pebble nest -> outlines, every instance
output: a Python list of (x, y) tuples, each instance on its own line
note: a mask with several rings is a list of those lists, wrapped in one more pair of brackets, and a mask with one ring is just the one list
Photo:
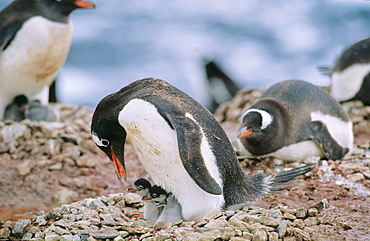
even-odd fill
[[(139, 177), (148, 177), (138, 160), (130, 144), (126, 145), (126, 167), (128, 174), (127, 183), (119, 183), (112, 164), (91, 140), (90, 125), (93, 110), (86, 107), (61, 104), (52, 105), (61, 115), (59, 122), (32, 122), (25, 120), (19, 123), (7, 122), (0, 124), (0, 240), (246, 240), (370, 240), (370, 234), (370, 123), (370, 107), (364, 107), (360, 102), (351, 102), (343, 105), (354, 123), (355, 145), (352, 155), (341, 160), (318, 161), (310, 158), (297, 163), (284, 163), (277, 159), (245, 160), (241, 163), (246, 173), (267, 172), (276, 172), (313, 162), (317, 164), (315, 169), (297, 180), (292, 188), (271, 194), (253, 206), (246, 206), (240, 211), (220, 211), (209, 215), (198, 222), (154, 223), (132, 217), (134, 213), (142, 211), (143, 203), (137, 195), (122, 193)], [(231, 141), (235, 141), (235, 136), (238, 126), (238, 118), (244, 109), (253, 103), (263, 90), (248, 89), (239, 92), (234, 99), (221, 106), (214, 114), (226, 131)], [(13, 208), (31, 206), (35, 208), (16, 219), (5, 218), (5, 212)]]

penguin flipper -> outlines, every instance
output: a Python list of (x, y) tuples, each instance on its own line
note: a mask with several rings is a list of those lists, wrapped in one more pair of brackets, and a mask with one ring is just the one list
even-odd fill
[(204, 161), (202, 154), (201, 147), (202, 137), (203, 135), (200, 128), (198, 124), (191, 119), (181, 114), (176, 115), (173, 111), (170, 115), (166, 115), (166, 117), (175, 130), (177, 135), (178, 146), (180, 157), (184, 167), (189, 174), (196, 183), (201, 188), (205, 191), (211, 194), (218, 195), (222, 194), (222, 188), (218, 182), (212, 177), (207, 168)]
[(312, 131), (310, 138), (315, 141), (316, 141), (322, 150), (326, 158), (333, 160), (337, 160), (342, 158), (348, 153), (349, 149), (350, 148), (343, 147), (332, 137), (324, 123), (320, 121), (314, 121), (312, 122), (311, 123), (311, 133)]

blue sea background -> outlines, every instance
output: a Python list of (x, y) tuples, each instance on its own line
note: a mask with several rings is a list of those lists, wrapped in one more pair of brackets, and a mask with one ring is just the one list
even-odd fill
[[(87, 106), (94, 108), (103, 97), (140, 78), (153, 77), (164, 79), (192, 96), (203, 104), (208, 105), (207, 88), (203, 63), (204, 58), (213, 59), (242, 87), (257, 87), (268, 86), (285, 79), (302, 79), (318, 85), (329, 85), (330, 79), (326, 76), (321, 75), (316, 67), (324, 65), (331, 66), (344, 48), (362, 39), (370, 36), (370, 1), (358, 0), (286, 0), (282, 1), (272, 0), (191, 0), (187, 1), (145, 0), (92, 0), (96, 5), (96, 10), (86, 9), (74, 11), (71, 15), (74, 25), (74, 35), (73, 44), (67, 60), (59, 75), (57, 86), (59, 96), (62, 102)], [(12, 1), (2, 0), (0, 5), (1, 9)]]

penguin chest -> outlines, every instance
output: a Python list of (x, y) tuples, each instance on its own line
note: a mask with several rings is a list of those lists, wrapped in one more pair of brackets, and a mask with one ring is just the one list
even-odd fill
[(71, 22), (64, 24), (50, 21), (37, 15), (26, 21), (16, 35), (12, 42), (0, 57), (1, 65), (0, 75), (1, 79), (1, 85), (11, 89), (11, 87), (24, 89), (23, 93), (30, 93), (30, 95), (37, 93), (43, 87), (50, 84), (65, 61), (69, 51), (71, 43), (73, 27)]
[(355, 64), (345, 69), (341, 72), (335, 72), (332, 74), (332, 78), (331, 93), (334, 98), (339, 101), (344, 101), (353, 98), (359, 91), (362, 85), (364, 78), (369, 74), (370, 70), (370, 64)]
[(123, 108), (119, 115), (119, 122), (124, 128), (137, 154), (140, 161), (148, 173), (156, 184), (173, 193), (181, 205), (183, 215), (186, 220), (199, 220), (205, 215), (216, 210), (220, 210), (224, 200), (222, 195), (213, 195), (206, 192), (197, 185), (183, 166), (180, 156), (176, 132), (162, 116), (158, 112), (155, 106), (150, 103), (140, 99), (133, 99)]

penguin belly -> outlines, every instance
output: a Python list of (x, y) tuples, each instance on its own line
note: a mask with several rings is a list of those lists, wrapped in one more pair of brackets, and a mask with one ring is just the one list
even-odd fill
[[(318, 144), (313, 141), (309, 140), (308, 141), (304, 141), (285, 146), (279, 149), (274, 152), (259, 156), (259, 157), (264, 158), (271, 156), (272, 156), (281, 160), (288, 161), (295, 161), (304, 159), (310, 156), (313, 156), (324, 157), (324, 154)], [(246, 149), (245, 148), (240, 140), (241, 139), (237, 139), (237, 144), (240, 151), (240, 155), (241, 155), (249, 157), (256, 157)]]
[(214, 211), (221, 209), (224, 201), (223, 195), (213, 195), (206, 192), (198, 186), (185, 169), (180, 158), (177, 140), (176, 131), (170, 127), (169, 123), (160, 115), (154, 105), (141, 99), (133, 99), (123, 108), (119, 114), (119, 122), (124, 128), (143, 166), (155, 183), (174, 195), (182, 207), (182, 215), (186, 221), (195, 220), (199, 220), (204, 216)]
[(0, 98), (0, 114), (3, 114), (4, 109), (12, 100), (16, 96), (22, 94), (26, 95), (30, 100), (39, 99), (45, 106), (48, 102), (48, 88), (57, 74), (60, 68), (64, 63), (68, 54), (71, 44), (73, 28), (71, 21), (67, 24), (53, 22), (39, 16), (35, 16), (28, 20), (17, 33), (14, 39), (8, 47), (0, 56), (0, 89), (5, 90)]
[(332, 73), (331, 95), (338, 101), (343, 101), (348, 100), (354, 97), (359, 91), (361, 87), (363, 81), (365, 77), (369, 74), (370, 70), (370, 64), (355, 64), (345, 69), (341, 72), (336, 72)]

